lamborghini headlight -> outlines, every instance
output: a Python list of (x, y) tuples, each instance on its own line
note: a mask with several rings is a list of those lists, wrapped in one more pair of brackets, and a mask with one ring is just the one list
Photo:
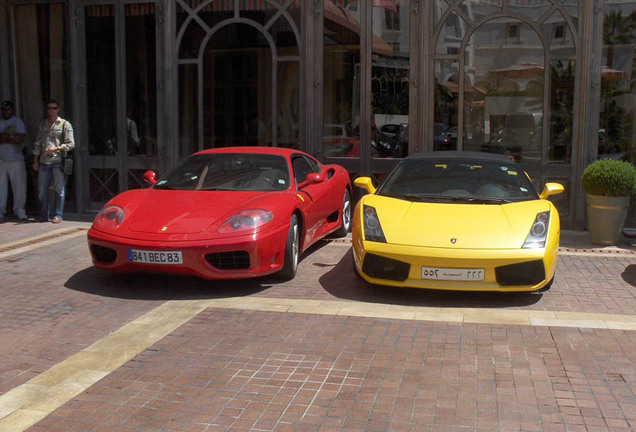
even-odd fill
[(363, 212), (364, 234), (366, 240), (370, 241), (386, 243), (386, 240), (377, 215), (375, 208), (365, 205), (363, 208)]
[(108, 205), (101, 209), (96, 218), (95, 222), (104, 227), (114, 229), (118, 228), (124, 220), (125, 214), (123, 208), (113, 205)]
[(243, 211), (231, 217), (227, 220), (218, 228), (218, 232), (222, 234), (245, 231), (252, 231), (267, 223), (273, 219), (273, 214), (268, 211), (260, 209), (252, 209)]
[(545, 247), (548, 233), (550, 214), (550, 212), (542, 212), (537, 215), (528, 235), (522, 248), (541, 248)]

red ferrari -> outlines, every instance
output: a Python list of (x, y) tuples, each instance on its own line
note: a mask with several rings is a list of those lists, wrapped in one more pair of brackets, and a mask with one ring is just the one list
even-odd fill
[(151, 188), (127, 191), (111, 199), (97, 215), (88, 233), (88, 242), (94, 265), (99, 268), (115, 272), (146, 272), (194, 275), (209, 279), (249, 278), (276, 273), (289, 280), (295, 276), (300, 254), (320, 239), (330, 234), (345, 236), (351, 225), (351, 186), (348, 172), (339, 165), (323, 165), (308, 154), (291, 149), (252, 147), (214, 148), (196, 153), (186, 158), (157, 182), (153, 172), (146, 173), (145, 178), (152, 184)]

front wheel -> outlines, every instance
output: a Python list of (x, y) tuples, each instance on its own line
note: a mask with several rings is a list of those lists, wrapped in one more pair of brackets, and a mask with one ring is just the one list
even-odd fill
[(341, 221), (341, 225), (334, 233), (334, 237), (345, 237), (348, 233), (350, 229), (351, 225), (351, 201), (349, 189), (345, 189), (343, 200), (342, 208)]
[(286, 279), (293, 279), (295, 276), (297, 271), (299, 256), (299, 233), (297, 217), (294, 213), (290, 219), (290, 226), (286, 244), (284, 262), (283, 266), (279, 273), (279, 277)]

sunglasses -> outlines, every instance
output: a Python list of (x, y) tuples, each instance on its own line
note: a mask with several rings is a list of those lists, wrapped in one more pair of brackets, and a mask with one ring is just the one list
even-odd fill
[(59, 107), (47, 107), (47, 110), (55, 110), (59, 109)]

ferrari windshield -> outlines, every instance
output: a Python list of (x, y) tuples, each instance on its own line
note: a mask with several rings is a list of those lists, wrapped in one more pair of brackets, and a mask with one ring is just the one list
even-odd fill
[(153, 187), (157, 189), (211, 191), (279, 191), (288, 189), (290, 185), (290, 177), (287, 161), (283, 156), (272, 155), (237, 153), (214, 153), (194, 155), (186, 158), (173, 169)]
[(482, 204), (501, 204), (538, 199), (538, 196), (530, 180), (523, 170), (515, 164), (502, 161), (461, 159), (453, 158), (444, 159), (426, 158), (404, 159), (378, 190), (378, 195), (388, 196), (416, 202), (451, 202)]

